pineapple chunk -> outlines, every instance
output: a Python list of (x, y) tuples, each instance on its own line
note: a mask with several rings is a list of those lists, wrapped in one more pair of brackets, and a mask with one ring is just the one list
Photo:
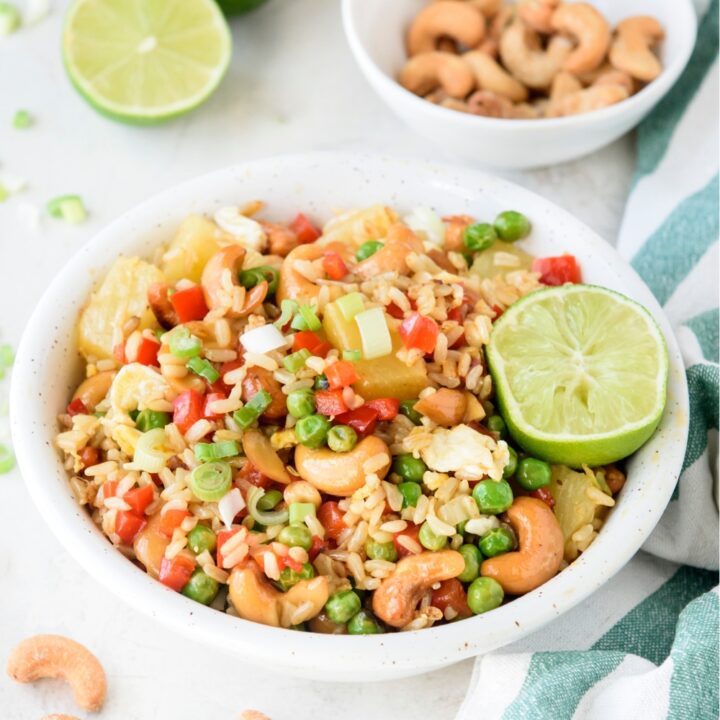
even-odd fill
[(368, 240), (386, 238), (389, 227), (398, 221), (397, 215), (389, 208), (381, 205), (374, 205), (369, 208), (350, 212), (340, 216), (328, 222), (323, 229), (323, 235), (317, 242), (323, 245), (333, 242), (340, 242), (351, 245), (356, 248)]
[(521, 270), (529, 271), (532, 265), (533, 257), (515, 245), (497, 240), (491, 247), (476, 254), (470, 273), (475, 274), (483, 278), (491, 278), (511, 272)]
[[(419, 392), (429, 385), (424, 361), (420, 360), (410, 367), (397, 358), (396, 353), (403, 347), (394, 319), (386, 316), (393, 344), (393, 352), (386, 356), (369, 360), (361, 360), (354, 363), (360, 380), (354, 384), (355, 390), (366, 400), (388, 397), (393, 397), (402, 400), (417, 398)], [(336, 303), (329, 303), (324, 310), (323, 326), (329, 342), (334, 346), (342, 350), (361, 349), (360, 333), (354, 320), (346, 321)]]
[(163, 255), (161, 263), (161, 268), (168, 282), (174, 283), (183, 278), (199, 283), (201, 279), (202, 272), (208, 260), (224, 246), (237, 243), (235, 238), (222, 230), (212, 221), (202, 216), (196, 215), (189, 215), (181, 224), (174, 238)]
[(141, 328), (156, 327), (158, 323), (148, 305), (147, 294), (148, 287), (153, 283), (163, 281), (163, 275), (158, 268), (137, 258), (120, 257), (111, 268), (100, 286), (92, 295), (89, 302), (81, 312), (78, 327), (78, 349), (85, 357), (93, 356), (97, 359), (111, 358), (113, 354), (113, 338), (115, 328), (120, 328), (131, 316), (139, 316)]

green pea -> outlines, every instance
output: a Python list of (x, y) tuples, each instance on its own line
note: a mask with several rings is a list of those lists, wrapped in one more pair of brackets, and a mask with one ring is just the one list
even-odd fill
[(137, 429), (142, 432), (146, 432), (152, 429), (159, 428), (163, 428), (172, 421), (172, 417), (168, 412), (156, 411), (145, 409), (136, 416), (135, 421)]
[(408, 507), (415, 507), (422, 493), (421, 486), (415, 482), (402, 482), (397, 487), (403, 497), (403, 508)]
[(476, 579), (479, 574), (480, 563), (482, 562), (482, 555), (476, 546), (471, 544), (464, 544), (459, 548), (458, 552), (462, 555), (465, 562), (465, 567), (462, 573), (458, 576), (458, 580), (464, 583), (469, 583)]
[(463, 236), (463, 241), (466, 248), (473, 252), (478, 252), (486, 250), (492, 246), (497, 239), (497, 234), (493, 225), (486, 223), (478, 223), (468, 226), (465, 230)]
[(392, 465), (392, 471), (399, 475), (406, 481), (418, 483), (422, 482), (423, 476), (428, 466), (420, 459), (414, 458), (412, 454), (402, 454), (394, 457)]
[(527, 236), (530, 232), (531, 228), (531, 224), (527, 217), (521, 213), (511, 210), (500, 213), (496, 218), (494, 225), (495, 230), (501, 239), (508, 242), (513, 242), (521, 239)]
[(397, 560), (397, 551), (393, 542), (381, 543), (368, 538), (365, 547), (366, 553), (369, 559), (379, 559), (394, 562)]
[(472, 494), (481, 512), (487, 514), (498, 514), (505, 511), (511, 506), (513, 499), (513, 494), (510, 485), (504, 480), (496, 481), (488, 479), (479, 482), (474, 488)]
[(325, 390), (329, 389), (329, 382), (325, 374), (321, 374), (315, 377), (313, 388), (316, 390)]
[(284, 498), (281, 492), (277, 490), (268, 490), (257, 502), (257, 509), (261, 511), (268, 511), (273, 509)]
[(447, 544), (448, 538), (445, 536), (435, 534), (426, 520), (421, 527), (418, 534), (418, 538), (422, 546), (431, 551), (435, 551), (443, 549)]
[(334, 425), (328, 432), (327, 439), (327, 443), (331, 450), (335, 452), (349, 452), (354, 448), (357, 442), (357, 433), (352, 427), (345, 425)]
[(360, 262), (368, 258), (374, 254), (384, 246), (384, 243), (376, 240), (369, 240), (362, 244), (358, 249), (356, 253), (356, 260)]
[(422, 415), (414, 409), (418, 399), (413, 400), (401, 400), (399, 412), (407, 417), (416, 425), (420, 425), (422, 421)]
[(315, 575), (314, 567), (309, 562), (303, 564), (303, 568), (302, 571), (298, 572), (288, 567), (283, 569), (277, 582), (285, 592), (302, 580), (311, 579), (316, 576)]
[(500, 415), (492, 415), (486, 419), (486, 424), (487, 428), (491, 431), (498, 434), (503, 439), (506, 435), (506, 425), (503, 419)]
[(514, 550), (516, 546), (516, 540), (514, 535), (508, 528), (500, 527), (488, 531), (482, 537), (478, 543), (478, 545), (484, 556), (489, 557), (494, 557)]
[(480, 614), (496, 608), (501, 605), (504, 597), (504, 593), (501, 585), (494, 579), (487, 577), (479, 577), (471, 583), (468, 589), (467, 596), (467, 602), (470, 609), (474, 614)]
[(315, 449), (322, 447), (325, 444), (331, 424), (328, 418), (322, 415), (314, 414), (302, 418), (298, 421), (295, 427), (296, 436), (299, 442), (307, 447)]
[(277, 536), (278, 541), (290, 547), (296, 546), (304, 549), (309, 550), (312, 545), (312, 536), (311, 532), (305, 525), (290, 525), (283, 528)]
[(314, 414), (316, 405), (315, 400), (315, 395), (312, 389), (308, 388), (296, 390), (289, 393), (286, 402), (288, 412), (294, 417), (299, 419)]
[(212, 552), (215, 550), (217, 542), (215, 533), (212, 529), (204, 525), (198, 524), (187, 534), (188, 545), (192, 552), (199, 554), (205, 551)]
[(325, 611), (328, 617), (331, 621), (339, 624), (343, 624), (347, 622), (361, 610), (361, 598), (352, 590), (345, 590), (336, 593), (329, 598), (325, 605)]
[(508, 447), (509, 453), (509, 458), (508, 462), (503, 471), (503, 478), (508, 479), (514, 475), (516, 471), (518, 463), (518, 456), (516, 451), (512, 447)]
[(519, 461), (516, 474), (516, 480), (523, 488), (529, 491), (533, 491), (550, 484), (552, 475), (552, 471), (549, 464), (541, 460), (531, 457), (527, 457)]
[(353, 635), (378, 634), (383, 633), (384, 631), (371, 613), (362, 609), (348, 621), (347, 628), (348, 634)]
[(217, 581), (205, 574), (202, 570), (198, 568), (193, 573), (188, 582), (182, 589), (182, 594), (191, 599), (208, 606), (215, 598), (219, 589), (219, 585)]

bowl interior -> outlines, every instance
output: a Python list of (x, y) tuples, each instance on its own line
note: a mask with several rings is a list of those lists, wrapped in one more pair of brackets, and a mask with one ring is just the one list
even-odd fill
[[(634, 271), (599, 237), (567, 213), (526, 190), (475, 171), (379, 157), (316, 154), (261, 161), (222, 170), (166, 192), (120, 218), (80, 250), (49, 287), (25, 331), (15, 366), (11, 403), (14, 443), (26, 484), (45, 519), (70, 552), (94, 576), (129, 603), (197, 639), (285, 671), (328, 679), (375, 679), (406, 675), (444, 665), (513, 641), (575, 605), (629, 561), (659, 519), (675, 485), (682, 464), (688, 421), (685, 375), (677, 346), (661, 309)], [(170, 239), (181, 220), (189, 213), (209, 212), (220, 206), (258, 199), (267, 201), (266, 217), (289, 218), (300, 210), (322, 221), (335, 212), (380, 202), (404, 211), (423, 204), (441, 212), (491, 218), (508, 207), (524, 211), (533, 221), (533, 233), (523, 244), (534, 255), (575, 253), (582, 267), (585, 280), (623, 292), (646, 306), (662, 328), (670, 350), (671, 372), (667, 410), (657, 434), (629, 461), (629, 477), (618, 504), (596, 541), (578, 561), (541, 588), (488, 614), (458, 623), (423, 631), (357, 639), (283, 631), (251, 623), (202, 607), (161, 585), (136, 568), (109, 544), (70, 494), (65, 471), (51, 443), (56, 431), (56, 416), (65, 406), (82, 368), (73, 339), (77, 315), (93, 285), (120, 254), (151, 257), (156, 246)]]

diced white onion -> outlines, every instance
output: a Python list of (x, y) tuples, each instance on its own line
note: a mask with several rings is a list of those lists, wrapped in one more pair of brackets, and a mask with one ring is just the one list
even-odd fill
[(272, 324), (268, 324), (249, 330), (240, 336), (240, 341), (244, 348), (249, 352), (259, 354), (264, 354), (269, 352), (286, 346), (287, 342), (287, 338)]
[(239, 489), (234, 488), (224, 495), (218, 503), (218, 511), (223, 522), (227, 528), (230, 528), (236, 515), (246, 507), (246, 504)]
[(228, 206), (220, 209), (216, 212), (214, 218), (216, 223), (221, 229), (237, 238), (242, 245), (256, 251), (260, 252), (264, 250), (267, 244), (267, 237), (260, 224), (254, 220), (241, 214), (238, 207)]
[(481, 536), (490, 530), (499, 527), (500, 523), (496, 516), (481, 516), (481, 517), (468, 520), (465, 526), (465, 532), (475, 535)]
[(441, 218), (432, 209), (425, 207), (417, 207), (408, 215), (403, 220), (411, 229), (424, 236), (424, 239), (438, 246), (443, 246), (445, 239), (445, 225)]

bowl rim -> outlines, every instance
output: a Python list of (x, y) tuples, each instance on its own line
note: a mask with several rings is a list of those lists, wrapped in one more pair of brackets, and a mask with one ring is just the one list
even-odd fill
[[(452, 663), (518, 640), (578, 604), (614, 575), (631, 559), (656, 525), (671, 496), (680, 473), (689, 424), (687, 386), (681, 356), (667, 317), (637, 274), (610, 245), (566, 211), (530, 191), (477, 170), (413, 159), (394, 158), (375, 154), (322, 152), (271, 157), (235, 165), (191, 179), (153, 196), (108, 224), (65, 264), (44, 293), (28, 323), (18, 349), (11, 388), (11, 427), (18, 463), (34, 503), (57, 538), (89, 574), (130, 605), (191, 638), (271, 667), (281, 659), (302, 674), (298, 667), (331, 668), (345, 661), (356, 666), (362, 656), (362, 667), (384, 668), (396, 678)], [(124, 236), (139, 223), (150, 231), (164, 208), (178, 205), (178, 197), (204, 195), (211, 206), (212, 187), (230, 182), (247, 173), (303, 172), (310, 164), (330, 168), (340, 165), (362, 166), (365, 173), (382, 169), (425, 174), (445, 182), (449, 173), (464, 188), (490, 183), (499, 191), (513, 196), (513, 202), (540, 202), (579, 233), (585, 246), (597, 251), (620, 278), (628, 281), (657, 320), (668, 344), (675, 407), (667, 406), (664, 421), (679, 423), (681, 434), (673, 443), (674, 455), (664, 466), (666, 477), (650, 492), (643, 492), (643, 518), (653, 518), (626, 539), (624, 551), (600, 556), (603, 535), (563, 572), (535, 590), (490, 613), (456, 623), (410, 632), (357, 637), (294, 632), (246, 621), (203, 606), (167, 588), (131, 563), (106, 540), (84, 509), (78, 505), (67, 483), (47, 483), (43, 479), (64, 471), (45, 429), (47, 412), (35, 389), (37, 380), (34, 358), (47, 351), (46, 328), (61, 311), (63, 288), (86, 276), (88, 268), (107, 265), (110, 245), (116, 255), (122, 253)], [(38, 453), (32, 427), (42, 428), (43, 453)], [(536, 608), (538, 599), (549, 593), (554, 600), (545, 600)], [(94, 285), (88, 276), (87, 291)], [(682, 438), (682, 452), (675, 448)], [(418, 660), (418, 647), (424, 648)]]
[(623, 101), (601, 109), (582, 114), (556, 118), (494, 118), (460, 112), (429, 102), (406, 89), (381, 69), (372, 57), (361, 40), (355, 24), (353, 12), (354, 5), (361, 5), (364, 0), (342, 0), (342, 22), (348, 42), (356, 60), (372, 84), (380, 84), (386, 91), (397, 95), (410, 104), (414, 112), (425, 112), (439, 121), (452, 119), (467, 128), (497, 128), (513, 129), (534, 128), (540, 130), (562, 129), (575, 124), (600, 124), (644, 106), (659, 101), (677, 80), (687, 64), (694, 49), (697, 32), (697, 17), (691, 0), (680, 0), (675, 7), (685, 15), (685, 22), (678, 24), (678, 32), (683, 32), (684, 43), (673, 62), (664, 68), (658, 77), (632, 96)]

